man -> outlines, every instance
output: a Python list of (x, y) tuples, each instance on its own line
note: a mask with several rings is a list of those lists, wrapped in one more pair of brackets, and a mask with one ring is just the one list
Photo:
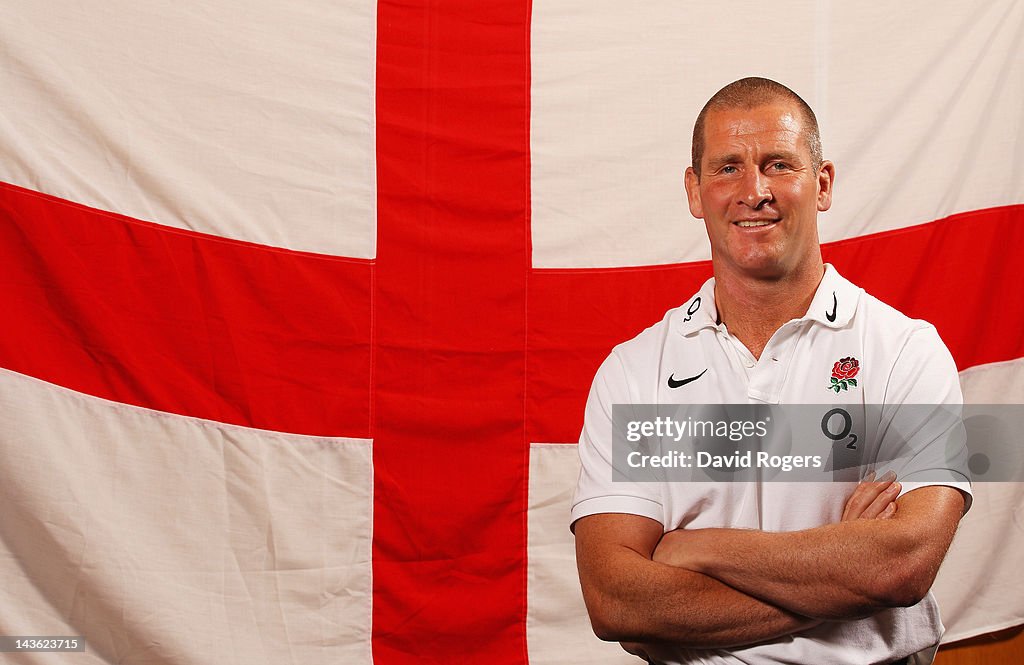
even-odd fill
[[(704, 221), (711, 244), (714, 275), (694, 297), (633, 340), (617, 347), (598, 371), (588, 403), (580, 450), (583, 467), (572, 511), (580, 579), (593, 628), (600, 639), (622, 642), (626, 650), (656, 663), (892, 663), (931, 656), (943, 629), (929, 588), (970, 499), (967, 478), (952, 467), (941, 474), (909, 464), (898, 482), (892, 473), (858, 483), (654, 483), (612, 481), (612, 404), (826, 404), (897, 405), (869, 424), (862, 444), (882, 460), (888, 452), (892, 412), (905, 404), (957, 405), (962, 401), (954, 362), (932, 326), (906, 317), (863, 292), (821, 261), (816, 214), (830, 208), (836, 168), (822, 158), (816, 118), (806, 103), (784, 85), (752, 77), (728, 85), (711, 98), (695, 122), (692, 166), (686, 170), (685, 185), (691, 214)], [(911, 444), (931, 450), (941, 441), (922, 423)]]

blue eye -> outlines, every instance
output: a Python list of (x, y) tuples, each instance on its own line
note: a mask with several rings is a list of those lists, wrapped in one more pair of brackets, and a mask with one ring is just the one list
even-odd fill
[(785, 164), (781, 162), (776, 162), (772, 164), (772, 168), (776, 170), (783, 170), (787, 168), (786, 164)]
[(736, 167), (727, 165), (722, 168), (720, 172), (730, 174), (736, 172)]

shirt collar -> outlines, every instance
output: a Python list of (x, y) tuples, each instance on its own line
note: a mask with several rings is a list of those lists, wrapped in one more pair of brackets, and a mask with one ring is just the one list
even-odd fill
[(800, 320), (814, 321), (831, 328), (843, 328), (850, 322), (856, 310), (862, 290), (839, 274), (831, 264), (825, 264), (825, 272), (807, 312)]
[(685, 336), (706, 327), (717, 328), (717, 309), (715, 304), (714, 293), (715, 280), (712, 276), (702, 286), (699, 291), (695, 294), (683, 305), (676, 309), (675, 314), (677, 318), (679, 331)]
[[(831, 264), (825, 264), (825, 271), (807, 313), (798, 320), (814, 321), (831, 328), (841, 328), (846, 326), (854, 315), (862, 290), (839, 274)], [(717, 311), (714, 296), (715, 281), (713, 277), (705, 282), (697, 293), (676, 310), (678, 330), (685, 336), (704, 328), (718, 328)]]

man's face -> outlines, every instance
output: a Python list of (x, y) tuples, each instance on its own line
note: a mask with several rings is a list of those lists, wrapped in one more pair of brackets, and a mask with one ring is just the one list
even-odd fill
[(691, 168), (687, 169), (685, 182), (690, 210), (694, 216), (704, 220), (711, 245), (716, 277), (724, 277), (726, 272), (736, 276), (775, 280), (815, 265), (820, 259), (816, 214), (830, 208), (834, 166), (826, 161), (815, 171), (803, 128), (804, 120), (794, 104), (782, 100), (750, 109), (739, 108), (711, 110), (705, 118), (705, 144), (700, 177)]

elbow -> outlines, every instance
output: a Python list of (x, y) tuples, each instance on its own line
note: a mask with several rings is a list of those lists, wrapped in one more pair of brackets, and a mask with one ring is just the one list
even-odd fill
[(591, 616), (591, 625), (594, 633), (601, 641), (612, 642), (628, 641), (620, 629), (612, 623), (607, 622), (599, 618)]
[(802, 608), (798, 610), (809, 616), (822, 620), (829, 621), (860, 619), (866, 618), (888, 609), (913, 606), (924, 598), (930, 587), (920, 584), (917, 580), (893, 575), (879, 576), (877, 579), (860, 587), (847, 589), (845, 594), (832, 599), (827, 605)]
[(588, 613), (593, 632), (600, 640), (610, 642), (635, 641), (639, 639), (634, 627), (629, 622), (630, 613), (623, 608), (617, 607), (615, 602), (605, 599), (585, 598)]
[(919, 562), (905, 560), (889, 567), (885, 574), (877, 575), (868, 591), (871, 603), (880, 609), (900, 607), (909, 607), (918, 603), (929, 593), (937, 571), (937, 566), (929, 566)]
[(612, 642), (630, 641), (634, 637), (627, 634), (627, 627), (623, 625), (622, 621), (606, 612), (594, 611), (588, 611), (593, 632), (601, 641)]

